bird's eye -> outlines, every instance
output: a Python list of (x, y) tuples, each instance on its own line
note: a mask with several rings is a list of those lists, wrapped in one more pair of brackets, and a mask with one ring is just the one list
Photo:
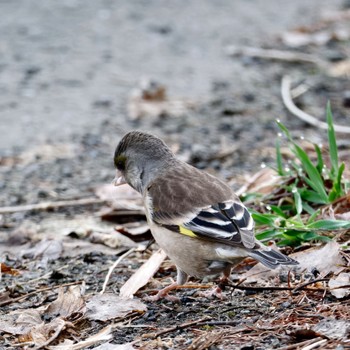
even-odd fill
[(124, 171), (125, 169), (126, 159), (123, 157), (119, 157), (114, 159), (114, 163), (116, 167), (119, 171)]

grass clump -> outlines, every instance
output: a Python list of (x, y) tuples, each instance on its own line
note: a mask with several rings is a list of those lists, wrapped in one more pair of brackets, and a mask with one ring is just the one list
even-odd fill
[[(339, 164), (338, 150), (330, 105), (328, 103), (327, 108), (328, 140), (329, 159), (325, 157), (320, 147), (314, 143), (315, 158), (314, 160), (309, 156), (307, 151), (293, 138), (285, 125), (277, 121), (278, 126), (287, 139), (288, 146), (294, 157), (286, 166), (283, 160), (281, 149), (280, 140), (276, 141), (276, 171), (279, 181), (272, 193), (265, 195), (256, 195), (254, 200), (259, 202), (257, 209), (252, 212), (253, 217), (260, 230), (257, 234), (257, 238), (263, 241), (274, 239), (280, 245), (298, 246), (305, 242), (313, 240), (324, 241), (330, 241), (330, 231), (342, 229), (350, 229), (350, 221), (326, 217), (323, 214), (326, 208), (331, 208), (333, 203), (341, 201), (349, 191), (349, 182), (343, 178), (345, 167), (344, 163)], [(325, 230), (329, 234), (324, 234)]]

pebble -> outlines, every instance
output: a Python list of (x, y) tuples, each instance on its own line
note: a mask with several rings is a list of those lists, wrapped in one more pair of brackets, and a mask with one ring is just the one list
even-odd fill
[(346, 108), (350, 108), (350, 90), (348, 90), (344, 92), (343, 95), (343, 106)]

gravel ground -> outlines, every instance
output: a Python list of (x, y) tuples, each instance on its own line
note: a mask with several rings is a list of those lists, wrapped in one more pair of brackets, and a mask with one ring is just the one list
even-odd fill
[[(36, 2), (0, 0), (1, 19), (0, 25), (0, 207), (95, 197), (95, 187), (111, 181), (114, 175), (112, 156), (115, 147), (124, 132), (135, 128), (154, 132), (165, 139), (182, 158), (227, 180), (236, 188), (249, 176), (260, 169), (262, 163), (272, 164), (277, 130), (274, 119), (280, 118), (297, 137), (302, 136), (318, 143), (326, 141), (326, 133), (303, 122), (285, 110), (280, 95), (281, 77), (288, 74), (297, 82), (306, 82), (310, 89), (296, 100), (299, 107), (324, 120), (326, 101), (331, 100), (336, 123), (349, 125), (349, 107), (345, 102), (349, 87), (348, 76), (331, 77), (323, 70), (312, 64), (283, 62), (242, 56), (230, 57), (226, 50), (230, 45), (291, 50), (280, 41), (281, 34), (298, 27), (314, 28), (324, 23), (321, 18), (323, 13), (344, 8), (348, 2), (337, 0), (279, 1), (275, 0), (223, 1), (91, 1), (73, 0)], [(146, 334), (174, 326), (183, 327), (158, 336), (142, 339), (138, 346), (151, 349), (186, 348), (199, 349), (260, 349), (279, 348), (307, 339), (296, 331), (301, 324), (316, 324), (314, 313), (320, 312), (319, 305), (335, 305), (333, 315), (340, 316), (343, 306), (329, 296), (323, 300), (322, 295), (292, 296), (286, 292), (262, 292), (251, 296), (248, 292), (234, 291), (234, 298), (221, 301), (193, 297), (193, 291), (180, 291), (181, 304), (175, 306), (169, 302), (147, 303), (148, 311), (140, 317), (131, 316), (132, 327), (123, 327), (113, 332), (113, 343), (126, 343)], [(101, 206), (97, 204), (81, 207), (69, 207), (44, 211), (21, 211), (11, 214), (0, 215), (0, 242), (10, 246), (9, 252), (2, 253), (1, 261), (22, 271), (20, 278), (4, 274), (0, 291), (11, 291), (10, 296), (15, 297), (47, 287), (85, 280), (88, 295), (94, 295), (101, 288), (107, 269), (121, 251), (117, 249), (106, 250), (98, 245), (88, 251), (65, 256), (38, 267), (38, 257), (21, 255), (22, 245), (34, 246), (46, 236), (38, 229), (48, 222), (95, 218)], [(140, 80), (149, 78), (165, 86), (169, 104), (166, 111), (134, 119), (130, 117), (130, 97), (139, 94)], [(294, 50), (321, 58), (331, 64), (349, 56), (349, 39), (340, 41), (334, 39), (323, 45), (310, 44)], [(136, 253), (123, 262), (109, 284), (109, 291), (116, 291), (146, 257)], [(54, 289), (24, 303), (12, 303), (1, 309), (0, 314), (27, 307), (46, 305), (58, 295)], [(82, 339), (105, 327), (102, 322), (76, 325)], [(170, 267), (160, 271), (155, 277), (164, 284), (163, 278), (174, 277), (176, 272)], [(338, 135), (343, 154), (349, 155), (348, 135)], [(9, 349), (16, 340), (0, 335)], [(339, 342), (330, 340), (328, 348), (336, 348)], [(186, 323), (199, 321), (203, 323), (189, 327)], [(53, 229), (50, 236), (53, 240), (58, 231)], [(259, 328), (267, 319), (269, 327)], [(200, 336), (206, 340), (202, 345), (198, 344)], [(234, 335), (240, 325), (246, 328)], [(328, 25), (334, 29), (341, 22)], [(349, 25), (342, 22), (343, 28), (349, 30)]]

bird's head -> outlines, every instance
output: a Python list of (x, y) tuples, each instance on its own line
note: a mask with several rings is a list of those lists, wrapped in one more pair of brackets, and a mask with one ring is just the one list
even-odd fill
[(113, 182), (117, 186), (127, 183), (136, 190), (141, 193), (146, 189), (148, 185), (158, 174), (166, 169), (167, 164), (171, 161), (175, 160), (174, 154), (162, 140), (151, 134), (138, 131), (131, 131), (125, 135), (119, 143), (115, 151), (114, 158), (114, 163), (117, 170), (117, 175)]

